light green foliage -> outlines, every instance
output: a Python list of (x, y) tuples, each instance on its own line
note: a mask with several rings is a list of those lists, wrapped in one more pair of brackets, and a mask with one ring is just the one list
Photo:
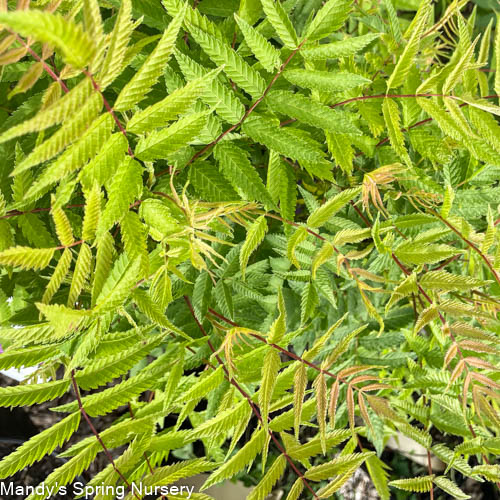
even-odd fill
[[(352, 2), (348, 0), (121, 1), (85, 0), (78, 2), (0, 2), (0, 172), (0, 370), (34, 365), (38, 372), (20, 384), (0, 388), (0, 407), (40, 405), (57, 412), (58, 421), (0, 461), (0, 478), (4, 480), (56, 452), (69, 459), (45, 478), (45, 486), (68, 485), (102, 456), (115, 458), (90, 478), (89, 485), (169, 485), (202, 472), (210, 473), (202, 489), (230, 479), (254, 484), (249, 500), (262, 500), (282, 489), (284, 499), (337, 498), (360, 466), (368, 472), (381, 500), (412, 495), (467, 499), (464, 477), (481, 485), (499, 482), (498, 323), (500, 280), (499, 194), (500, 182), (499, 72), (500, 40), (497, 16), (486, 1), (470, 12), (464, 2)], [(437, 477), (412, 467), (404, 478), (382, 461), (388, 437), (407, 436), (448, 465)], [(97, 429), (81, 440), (76, 430), (87, 417)], [(210, 500), (211, 496), (197, 492), (191, 499)]]

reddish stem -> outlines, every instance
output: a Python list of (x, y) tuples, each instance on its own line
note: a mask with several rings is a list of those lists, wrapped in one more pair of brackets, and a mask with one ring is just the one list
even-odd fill
[[(92, 84), (94, 89), (101, 95), (104, 105), (107, 111), (112, 117), (120, 131), (128, 141), (128, 139), (126, 131), (118, 119), (113, 109), (108, 102), (100, 88), (99, 84), (95, 80), (92, 75), (88, 70), (81, 71), (89, 78)], [(129, 145), (128, 148), (128, 154), (134, 159), (134, 154)]]
[[(288, 64), (293, 57), (301, 48), (306, 41), (306, 39), (304, 39), (297, 48), (292, 51), (285, 62), (281, 66), (268, 85), (261, 96), (255, 101), (238, 122), (222, 133), (213, 141), (192, 156), (185, 166), (189, 165), (208, 151), (222, 140), (227, 135), (232, 132), (240, 126), (263, 100), (269, 92)], [(169, 172), (169, 169), (166, 169), (156, 174), (157, 178)]]
[[(250, 396), (230, 375), (223, 361), (217, 353), (206, 331), (201, 323), (197, 318), (190, 300), (187, 296), (183, 297), (198, 327), (202, 333), (207, 339), (207, 343), (214, 354), (218, 362), (224, 370), (226, 379), (233, 385), (248, 402), (253, 412), (262, 425), (265, 424), (256, 404), (252, 400)], [(318, 497), (304, 476), (295, 465), (293, 461), (274, 434), (268, 427), (268, 432), (275, 445), (283, 455), (293, 470), (302, 481), (305, 486), (311, 493), (315, 499), (320, 499)]]
[[(130, 484), (124, 476), (117, 467), (115, 462), (111, 454), (108, 449), (105, 445), (99, 433), (92, 423), (88, 415), (83, 406), (79, 390), (74, 374), (74, 370), (72, 370), (71, 375), (71, 380), (74, 391), (77, 399), (79, 410), (89, 426), (92, 432), (103, 449), (104, 452), (109, 461), (112, 465), (115, 471), (125, 484), (130, 491), (131, 489)], [(134, 492), (134, 496), (139, 500), (141, 498)]]

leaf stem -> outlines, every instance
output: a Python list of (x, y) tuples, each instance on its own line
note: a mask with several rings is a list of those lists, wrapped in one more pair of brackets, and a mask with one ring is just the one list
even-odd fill
[[(264, 421), (260, 412), (248, 393), (243, 389), (235, 379), (231, 377), (223, 361), (217, 353), (206, 331), (201, 323), (195, 315), (194, 309), (188, 296), (184, 295), (184, 299), (197, 325), (201, 332), (207, 339), (208, 344), (215, 357), (224, 370), (226, 379), (234, 386), (247, 401), (253, 412), (262, 425), (264, 425)], [(293, 461), (269, 427), (268, 432), (271, 438), (278, 449), (283, 455), (293, 470), (302, 481), (305, 487), (310, 491), (314, 498), (319, 500), (319, 498), (310, 485), (304, 476), (296, 466)]]
[[(96, 428), (95, 428), (83, 406), (81, 398), (79, 389), (74, 375), (74, 370), (72, 370), (71, 375), (71, 380), (74, 391), (77, 399), (79, 410), (89, 426), (92, 432), (103, 449), (105, 454), (112, 466), (115, 471), (125, 484), (131, 492), (131, 488), (130, 484), (124, 476), (117, 467), (115, 462), (110, 452), (103, 442), (101, 437), (99, 433)], [(134, 496), (139, 500), (141, 498), (134, 492)]]
[[(238, 128), (258, 106), (266, 96), (291, 60), (302, 47), (306, 40), (305, 38), (290, 54), (286, 60), (281, 66), (265, 89), (262, 95), (251, 105), (238, 122), (222, 133), (213, 141), (192, 156), (189, 161), (185, 165), (185, 167), (189, 165), (208, 151), (222, 140), (226, 136)], [(166, 169), (156, 174), (157, 178), (169, 172), (170, 169)]]

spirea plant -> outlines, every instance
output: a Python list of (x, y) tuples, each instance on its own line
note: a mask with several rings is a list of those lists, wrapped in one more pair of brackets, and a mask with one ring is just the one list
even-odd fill
[[(0, 166), (1, 368), (37, 366), (37, 371), (22, 384), (0, 388), (1, 407), (28, 406), (50, 401), (61, 419), (0, 461), (1, 480), (57, 451), (68, 460), (44, 480), (47, 487), (68, 485), (102, 454), (110, 461), (88, 484), (125, 486), (129, 498), (142, 498), (130, 485), (165, 486), (202, 472), (209, 473), (205, 488), (253, 469), (258, 482), (248, 499), (264, 499), (273, 489), (283, 486), (286, 500), (332, 498), (361, 465), (367, 470), (382, 500), (408, 490), (432, 498), (470, 498), (460, 488), (460, 480), (499, 483), (499, 366), (500, 242), (498, 205), (500, 198), (500, 106), (500, 36), (493, 10), (481, 9), (465, 1), (232, 0), (185, 2), (178, 0), (0, 1)], [(405, 435), (426, 449), (430, 465), (418, 477), (396, 477), (380, 457), (389, 436)], [(71, 437), (84, 421), (93, 433), (79, 441)], [(111, 413), (113, 425), (96, 429), (95, 418)], [(176, 459), (194, 443), (198, 452), (189, 459)], [(432, 456), (447, 464), (443, 472), (432, 471)], [(204, 500), (212, 498), (199, 491), (190, 498)], [(291, 487), (280, 478), (292, 474)]]

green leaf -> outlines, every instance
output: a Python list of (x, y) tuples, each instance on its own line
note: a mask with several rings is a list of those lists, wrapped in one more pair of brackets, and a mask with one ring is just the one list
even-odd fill
[(409, 72), (419, 48), (421, 38), (431, 11), (430, 3), (426, 1), (422, 3), (412, 23), (412, 29), (410, 37), (387, 83), (387, 90), (401, 86), (405, 83)]
[(85, 215), (84, 217), (82, 231), (82, 240), (91, 241), (94, 239), (99, 220), (101, 213), (101, 191), (98, 185), (95, 183), (91, 190), (86, 195)]
[(2, 353), (0, 360), (0, 369), (5, 370), (12, 367), (19, 368), (23, 366), (31, 366), (34, 364), (42, 362), (49, 358), (57, 356), (58, 352), (53, 346), (42, 346), (40, 347), (31, 347), (29, 348), (25, 347), (21, 349), (14, 349), (10, 348)]
[(259, 175), (248, 159), (246, 152), (230, 142), (225, 141), (218, 144), (214, 150), (214, 155), (224, 176), (243, 199), (250, 201), (256, 201), (261, 203), (265, 206), (271, 208), (274, 204)]
[[(75, 377), (80, 388), (84, 390), (94, 389), (104, 385), (108, 382), (126, 373), (152, 350), (161, 343), (165, 335), (161, 334), (145, 337), (143, 341), (137, 342), (129, 348), (122, 349), (119, 353), (107, 356), (102, 356), (88, 363), (83, 370), (76, 372)], [(146, 334), (148, 329), (143, 328), (139, 333)]]
[(281, 364), (280, 356), (276, 350), (272, 348), (269, 348), (265, 356), (262, 366), (262, 377), (261, 386), (258, 393), (258, 396), (260, 411), (262, 418), (263, 428), (268, 429), (268, 419), (272, 396), (278, 374)]
[(255, 486), (247, 497), (247, 500), (265, 500), (271, 492), (274, 486), (284, 473), (287, 463), (286, 459), (284, 455), (280, 455), (273, 463), (259, 483)]
[(262, 241), (264, 238), (268, 230), (267, 222), (265, 216), (259, 216), (250, 226), (247, 232), (247, 235), (241, 248), (239, 260), (240, 264), (240, 269), (244, 280), (245, 278), (245, 273), (248, 262), (251, 255)]
[(91, 158), (96, 155), (111, 134), (113, 125), (113, 121), (110, 115), (107, 113), (102, 115), (92, 123), (79, 140), (73, 144), (51, 164), (42, 173), (25, 194), (25, 199), (35, 198), (40, 196), (49, 186), (61, 180), (74, 171), (80, 168)]
[(381, 459), (374, 455), (372, 455), (366, 459), (366, 464), (368, 472), (373, 483), (381, 499), (382, 500), (390, 500), (390, 491), (388, 485), (388, 472), (385, 470), (389, 468)]
[(361, 191), (361, 187), (358, 187), (345, 190), (330, 199), (311, 213), (307, 221), (307, 225), (314, 228), (320, 227), (329, 221), (329, 219), (345, 206), (348, 203), (356, 197)]
[(456, 499), (466, 500), (472, 497), (464, 493), (455, 483), (444, 476), (438, 476), (433, 479), (434, 484), (444, 491), (449, 494)]
[(273, 91), (266, 97), (266, 101), (273, 110), (313, 126), (335, 133), (343, 133), (361, 135), (361, 131), (356, 127), (352, 121), (349, 113), (332, 109), (312, 99), (299, 94), (295, 94), (287, 91)]
[(433, 475), (429, 476), (423, 476), (414, 478), (397, 480), (389, 482), (389, 486), (392, 486), (402, 490), (416, 492), (428, 492), (432, 488), (432, 484), (434, 477)]
[(174, 48), (176, 39), (184, 19), (185, 7), (175, 17), (164, 32), (159, 42), (141, 67), (127, 83), (120, 93), (114, 105), (114, 109), (118, 111), (125, 111), (131, 108), (138, 103), (147, 95), (162, 73)]
[(266, 439), (266, 434), (264, 429), (257, 429), (250, 439), (242, 446), (240, 450), (222, 465), (213, 473), (207, 479), (200, 489), (202, 491), (217, 483), (233, 476), (252, 462), (257, 455), (261, 451)]
[(65, 62), (77, 68), (81, 68), (87, 65), (92, 58), (95, 51), (94, 43), (89, 36), (85, 33), (80, 25), (76, 25), (73, 21), (65, 19), (60, 15), (38, 10), (19, 10), (12, 12), (0, 12), (0, 23), (9, 27), (23, 36), (31, 37), (41, 42), (46, 43), (56, 48), (61, 51)]
[(107, 52), (98, 75), (98, 82), (102, 90), (106, 88), (122, 71), (128, 43), (130, 39), (134, 26), (131, 19), (132, 9), (132, 4), (131, 0), (124, 0), (120, 2), (119, 11), (115, 21), (114, 27), (111, 33)]
[(140, 139), (135, 149), (135, 153), (138, 158), (144, 161), (151, 161), (157, 159), (166, 158), (193, 141), (201, 132), (206, 125), (210, 110), (197, 113), (193, 113), (183, 118), (166, 128), (151, 132), (148, 136)]
[(308, 41), (318, 40), (328, 36), (339, 29), (344, 23), (347, 18), (352, 7), (352, 2), (349, 0), (328, 0), (318, 12), (310, 24), (306, 32), (305, 37)]
[(92, 254), (90, 248), (86, 243), (82, 243), (75, 266), (67, 303), (68, 307), (73, 307), (84, 286), (86, 280), (90, 273), (91, 269)]
[(0, 265), (8, 265), (25, 269), (42, 269), (48, 266), (53, 257), (55, 250), (54, 248), (46, 248), (38, 249), (20, 246), (17, 246), (0, 252)]
[(362, 453), (357, 453), (341, 455), (327, 463), (312, 467), (305, 472), (305, 477), (314, 481), (319, 481), (330, 478), (336, 475), (340, 475), (356, 469), (366, 460), (375, 454), (375, 452), (366, 452)]
[(237, 53), (226, 43), (220, 40), (214, 36), (199, 29), (194, 26), (190, 25), (189, 30), (192, 36), (217, 66), (223, 66), (223, 70), (229, 78), (255, 98), (261, 97), (265, 89), (265, 82), (258, 72), (254, 69)]
[(135, 133), (143, 133), (165, 125), (169, 121), (175, 120), (178, 116), (183, 115), (191, 109), (200, 96), (204, 96), (206, 88), (213, 82), (220, 70), (214, 70), (190, 81), (183, 87), (177, 89), (165, 98), (148, 107), (145, 109), (134, 114), (127, 125), (127, 131)]
[(372, 81), (359, 75), (342, 71), (333, 72), (301, 69), (288, 69), (283, 72), (283, 76), (291, 83), (301, 87), (319, 91), (332, 93), (341, 92), (359, 87), (368, 85)]
[(267, 41), (265, 37), (244, 20), (235, 14), (235, 18), (238, 25), (244, 36), (245, 40), (257, 59), (267, 71), (272, 72), (281, 66), (280, 52), (272, 45)]
[(70, 380), (59, 380), (57, 381), (26, 385), (20, 385), (9, 387), (4, 387), (0, 388), (0, 406), (4, 407), (15, 406), (25, 406), (52, 400), (64, 394), (68, 389), (70, 384)]
[(301, 50), (301, 54), (305, 59), (314, 61), (328, 59), (333, 59), (350, 56), (356, 54), (364, 49), (373, 41), (380, 37), (380, 33), (371, 33), (355, 37), (346, 38), (342, 40), (310, 47), (305, 47)]
[(240, 199), (235, 190), (228, 184), (226, 179), (221, 174), (215, 166), (207, 162), (197, 161), (190, 166), (189, 177), (191, 182), (202, 199), (209, 201), (228, 201)]
[(108, 201), (98, 223), (97, 234), (98, 239), (116, 223), (122, 219), (128, 211), (130, 205), (135, 199), (140, 197), (142, 190), (142, 167), (137, 161), (127, 158), (119, 166), (108, 190)]
[(295, 160), (320, 161), (323, 157), (323, 153), (319, 148), (311, 147), (311, 143), (292, 133), (285, 128), (280, 128), (278, 124), (262, 116), (254, 114), (245, 121), (242, 127), (243, 132), (251, 138), (278, 153)]
[(463, 253), (460, 250), (444, 244), (421, 244), (408, 242), (408, 243), (405, 242), (396, 249), (394, 253), (404, 263), (417, 265), (426, 264), (432, 264), (444, 260), (460, 253)]
[(95, 309), (101, 313), (111, 311), (122, 304), (124, 300), (129, 297), (130, 288), (136, 283), (139, 274), (141, 262), (139, 258), (129, 262), (124, 253), (122, 258), (118, 259), (104, 284), (100, 293), (96, 301), (96, 305)]
[(447, 291), (467, 291), (473, 288), (475, 288), (488, 285), (489, 281), (485, 281), (470, 277), (456, 275), (443, 270), (433, 271), (425, 273), (419, 281), (422, 286), (433, 289), (441, 289)]
[(0, 143), (2, 143), (16, 137), (32, 132), (44, 130), (53, 125), (59, 124), (65, 119), (73, 115), (87, 100), (92, 92), (92, 85), (89, 79), (85, 79), (78, 84), (57, 100), (38, 112), (34, 117), (10, 128), (0, 136)]
[(405, 145), (404, 136), (401, 130), (399, 109), (397, 104), (393, 99), (385, 98), (382, 106), (384, 118), (388, 132), (390, 143), (396, 152), (408, 166), (412, 165), (407, 151)]
[[(234, 92), (221, 82), (219, 78), (214, 78), (210, 80), (207, 90), (199, 96), (205, 103), (214, 108), (218, 116), (232, 124), (239, 123), (245, 113), (245, 108)], [(210, 73), (208, 70), (187, 56), (177, 51), (175, 54), (176, 59), (183, 73), (188, 81), (199, 79)]]
[(291, 21), (281, 3), (279, 0), (261, 0), (265, 15), (273, 27), (285, 46), (291, 49), (295, 49), (298, 44), (298, 40), (296, 32)]
[(0, 462), (0, 478), (4, 479), (12, 475), (16, 472), (40, 460), (52, 452), (70, 438), (73, 433), (77, 430), (80, 422), (80, 411), (63, 419), (52, 426), (37, 434), (26, 441), (13, 452), (6, 456)]

